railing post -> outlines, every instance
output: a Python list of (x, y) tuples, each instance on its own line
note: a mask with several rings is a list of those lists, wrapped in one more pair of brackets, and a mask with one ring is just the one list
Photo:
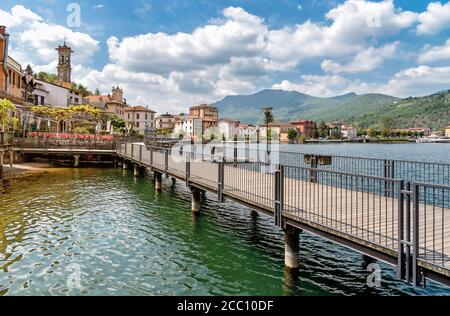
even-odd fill
[(405, 211), (405, 227), (406, 225), (405, 233), (405, 237), (406, 245), (405, 243), (406, 252), (405, 250), (406, 265), (405, 270), (406, 282), (409, 283), (411, 282), (411, 243), (410, 245), (411, 239), (411, 194), (410, 189), (411, 191), (411, 186), (410, 182), (405, 182), (404, 200), (406, 204)]
[(218, 198), (219, 202), (223, 203), (224, 201), (223, 190), (224, 192), (224, 162), (222, 161), (220, 161), (218, 165)]
[(234, 167), (238, 166), (237, 165), (238, 155), (237, 143), (235, 141), (234, 144), (233, 148), (234, 154), (233, 153), (234, 161)]
[(275, 175), (274, 179), (275, 183), (274, 188), (275, 188), (274, 197), (274, 215), (275, 225), (278, 227), (284, 227), (283, 218), (284, 196), (284, 166), (280, 165), (278, 169), (275, 173)]
[(167, 178), (168, 175), (168, 170), (169, 154), (169, 149), (166, 149), (165, 152), (165, 174)]
[(140, 152), (139, 161), (142, 162), (142, 155), (143, 149), (143, 145), (140, 145)]
[(313, 183), (317, 183), (317, 171), (314, 169), (317, 169), (318, 164), (317, 157), (316, 155), (311, 155), (311, 163), (310, 178), (310, 182)]
[(125, 144), (124, 148), (125, 146), (124, 156), (127, 157), (127, 143), (125, 141), (124, 145)]
[(152, 147), (150, 147), (150, 167), (154, 166), (153, 165), (154, 157), (153, 152), (154, 154), (154, 148)]
[(398, 226), (397, 228), (398, 232), (397, 241), (398, 245), (398, 249), (397, 274), (399, 279), (404, 280), (405, 273), (404, 252), (404, 246), (403, 242), (404, 234), (404, 195), (405, 181), (401, 180), (399, 183), (398, 192), (398, 220), (397, 218)]
[[(384, 175), (383, 173), (384, 178), (393, 179), (395, 179), (395, 168), (394, 161), (392, 160), (386, 160), (388, 159), (384, 160)], [(394, 197), (394, 192), (392, 183), (388, 181), (385, 181), (385, 196), (388, 197)]]
[(190, 187), (190, 179), (191, 163), (191, 159), (192, 155), (190, 150), (189, 152), (185, 152), (186, 164), (185, 170), (186, 184), (187, 187)]
[(412, 192), (413, 196), (412, 201), (413, 199), (413, 240), (412, 269), (412, 282), (414, 286), (420, 286), (425, 287), (425, 279), (419, 268), (417, 264), (419, 257), (420, 244), (419, 243), (419, 228), (420, 228), (419, 224), (420, 208), (419, 206), (420, 188), (418, 184), (413, 184), (413, 188)]
[(134, 155), (134, 144), (131, 144), (131, 159), (133, 159)]

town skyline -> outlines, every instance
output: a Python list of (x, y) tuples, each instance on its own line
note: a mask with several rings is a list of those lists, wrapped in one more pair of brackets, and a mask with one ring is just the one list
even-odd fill
[[(194, 1), (188, 6), (180, 2), (168, 2), (164, 5), (148, 2), (131, 2), (128, 11), (124, 12), (122, 7), (114, 2), (108, 4), (79, 2), (81, 13), (81, 27), (71, 28), (65, 25), (67, 14), (55, 15), (56, 10), (66, 12), (67, 2), (62, 2), (43, 9), (43, 1), (15, 3), (6, 0), (0, 9), (0, 19), (11, 34), (11, 54), (23, 65), (30, 63), (35, 71), (55, 72), (54, 47), (65, 39), (74, 49), (73, 81), (87, 86), (93, 90), (98, 87), (102, 93), (107, 93), (112, 85), (120, 85), (127, 93), (127, 99), (133, 104), (147, 104), (160, 113), (170, 112), (177, 113), (194, 104), (215, 102), (228, 95), (242, 94), (247, 95), (265, 89), (280, 89), (300, 92), (315, 96), (330, 96), (354, 92), (359, 94), (375, 92), (401, 97), (425, 95), (446, 89), (450, 85), (448, 61), (449, 18), (445, 13), (450, 4), (446, 2), (366, 1), (343, 1), (316, 1), (307, 3), (300, 1), (284, 1), (276, 10), (267, 4), (222, 1), (208, 5), (200, 1)], [(121, 8), (124, 15), (118, 22), (113, 19)], [(202, 5), (202, 15), (195, 16), (195, 9)], [(129, 23), (126, 32), (119, 28), (125, 22)], [(154, 17), (158, 13), (165, 12), (159, 20)], [(346, 32), (357, 28), (358, 32)]]

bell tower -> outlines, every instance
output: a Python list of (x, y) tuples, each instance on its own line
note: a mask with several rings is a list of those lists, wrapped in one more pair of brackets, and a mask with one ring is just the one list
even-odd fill
[(71, 55), (73, 52), (70, 47), (67, 46), (66, 42), (65, 40), (63, 46), (59, 45), (56, 49), (58, 52), (58, 65), (57, 69), (58, 75), (58, 81), (65, 83), (71, 83), (71, 69), (72, 71), (71, 62)]

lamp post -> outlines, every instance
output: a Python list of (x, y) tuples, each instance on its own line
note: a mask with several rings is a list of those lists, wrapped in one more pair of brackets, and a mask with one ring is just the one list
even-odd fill
[(267, 163), (269, 160), (270, 155), (269, 144), (269, 125), (272, 113), (273, 108), (271, 107), (265, 107), (261, 110), (263, 110), (265, 116), (266, 130), (266, 143)]

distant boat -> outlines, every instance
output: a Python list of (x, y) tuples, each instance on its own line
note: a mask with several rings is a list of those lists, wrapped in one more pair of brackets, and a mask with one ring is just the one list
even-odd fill
[(450, 143), (450, 138), (431, 137), (422, 137), (424, 138), (420, 138), (415, 142), (420, 143)]

